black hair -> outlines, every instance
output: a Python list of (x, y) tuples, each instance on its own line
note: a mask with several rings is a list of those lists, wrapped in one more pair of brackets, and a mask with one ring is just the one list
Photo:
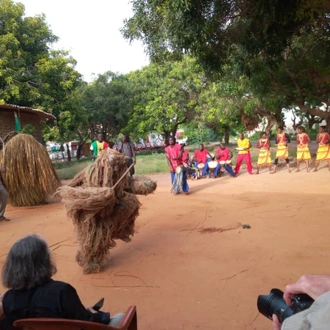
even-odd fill
[(283, 130), (284, 130), (284, 127), (283, 126), (279, 126), (278, 129)]
[(125, 142), (129, 142), (130, 140), (130, 138), (128, 134), (125, 134), (123, 135), (124, 139)]
[(260, 137), (261, 139), (263, 135), (266, 134), (267, 136), (267, 133), (266, 132), (262, 132), (260, 133)]
[(13, 245), (8, 254), (2, 270), (2, 282), (5, 287), (15, 290), (25, 290), (43, 285), (50, 280), (57, 270), (51, 259), (50, 252), (46, 241), (37, 235), (33, 234), (34, 235), (29, 235), (19, 240)]
[(201, 143), (200, 146), (202, 146), (204, 149), (204, 144)]
[(302, 126), (298, 126), (297, 129), (299, 130), (303, 130), (301, 131), (305, 132), (305, 128)]

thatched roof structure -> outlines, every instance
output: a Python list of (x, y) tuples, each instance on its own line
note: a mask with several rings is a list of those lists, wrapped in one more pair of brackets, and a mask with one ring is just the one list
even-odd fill
[(28, 124), (32, 125), (35, 130), (33, 135), (40, 143), (42, 138), (40, 124), (42, 121), (54, 120), (57, 118), (51, 114), (38, 109), (34, 109), (29, 107), (20, 106), (9, 104), (0, 104), (0, 136), (2, 139), (15, 130), (15, 112), (16, 112), (20, 121), (21, 127), (23, 127)]

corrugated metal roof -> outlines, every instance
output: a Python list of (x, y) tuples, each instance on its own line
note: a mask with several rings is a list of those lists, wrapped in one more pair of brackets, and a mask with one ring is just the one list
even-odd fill
[(18, 112), (32, 113), (36, 114), (42, 119), (48, 119), (55, 120), (56, 118), (55, 116), (49, 113), (45, 112), (41, 110), (28, 107), (20, 106), (9, 104), (0, 104), (0, 111), (3, 110), (10, 110)]

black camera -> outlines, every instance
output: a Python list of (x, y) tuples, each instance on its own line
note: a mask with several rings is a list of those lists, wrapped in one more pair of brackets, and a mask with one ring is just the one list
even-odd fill
[(272, 319), (272, 315), (275, 314), (278, 318), (281, 323), (287, 318), (297, 313), (307, 309), (311, 306), (314, 301), (311, 297), (305, 294), (301, 294), (293, 296), (291, 300), (291, 305), (289, 306), (286, 304), (283, 298), (283, 292), (278, 289), (272, 289), (269, 295), (258, 295), (257, 305), (259, 312), (267, 318)]

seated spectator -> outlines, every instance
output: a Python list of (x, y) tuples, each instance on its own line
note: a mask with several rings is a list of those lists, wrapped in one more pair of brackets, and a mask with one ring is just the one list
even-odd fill
[(37, 235), (30, 235), (16, 242), (10, 250), (4, 265), (2, 273), (2, 284), (10, 290), (0, 296), (0, 330), (9, 330), (13, 329), (13, 323), (17, 320), (25, 318), (60, 318), (87, 321), (95, 322), (110, 325), (114, 327), (118, 326), (124, 314), (120, 313), (111, 318), (109, 313), (95, 311), (91, 307), (85, 308), (82, 304), (75, 289), (70, 285), (66, 283), (52, 280), (52, 276), (56, 273), (56, 268), (51, 259), (50, 252), (46, 242)]
[(315, 301), (310, 308), (287, 318), (281, 326), (276, 315), (273, 315), (273, 330), (325, 330), (330, 328), (330, 276), (324, 276), (315, 275), (311, 276), (303, 276), (295, 283), (286, 286), (283, 297), (287, 305), (291, 305), (291, 297), (298, 294), (306, 294), (315, 300)]

